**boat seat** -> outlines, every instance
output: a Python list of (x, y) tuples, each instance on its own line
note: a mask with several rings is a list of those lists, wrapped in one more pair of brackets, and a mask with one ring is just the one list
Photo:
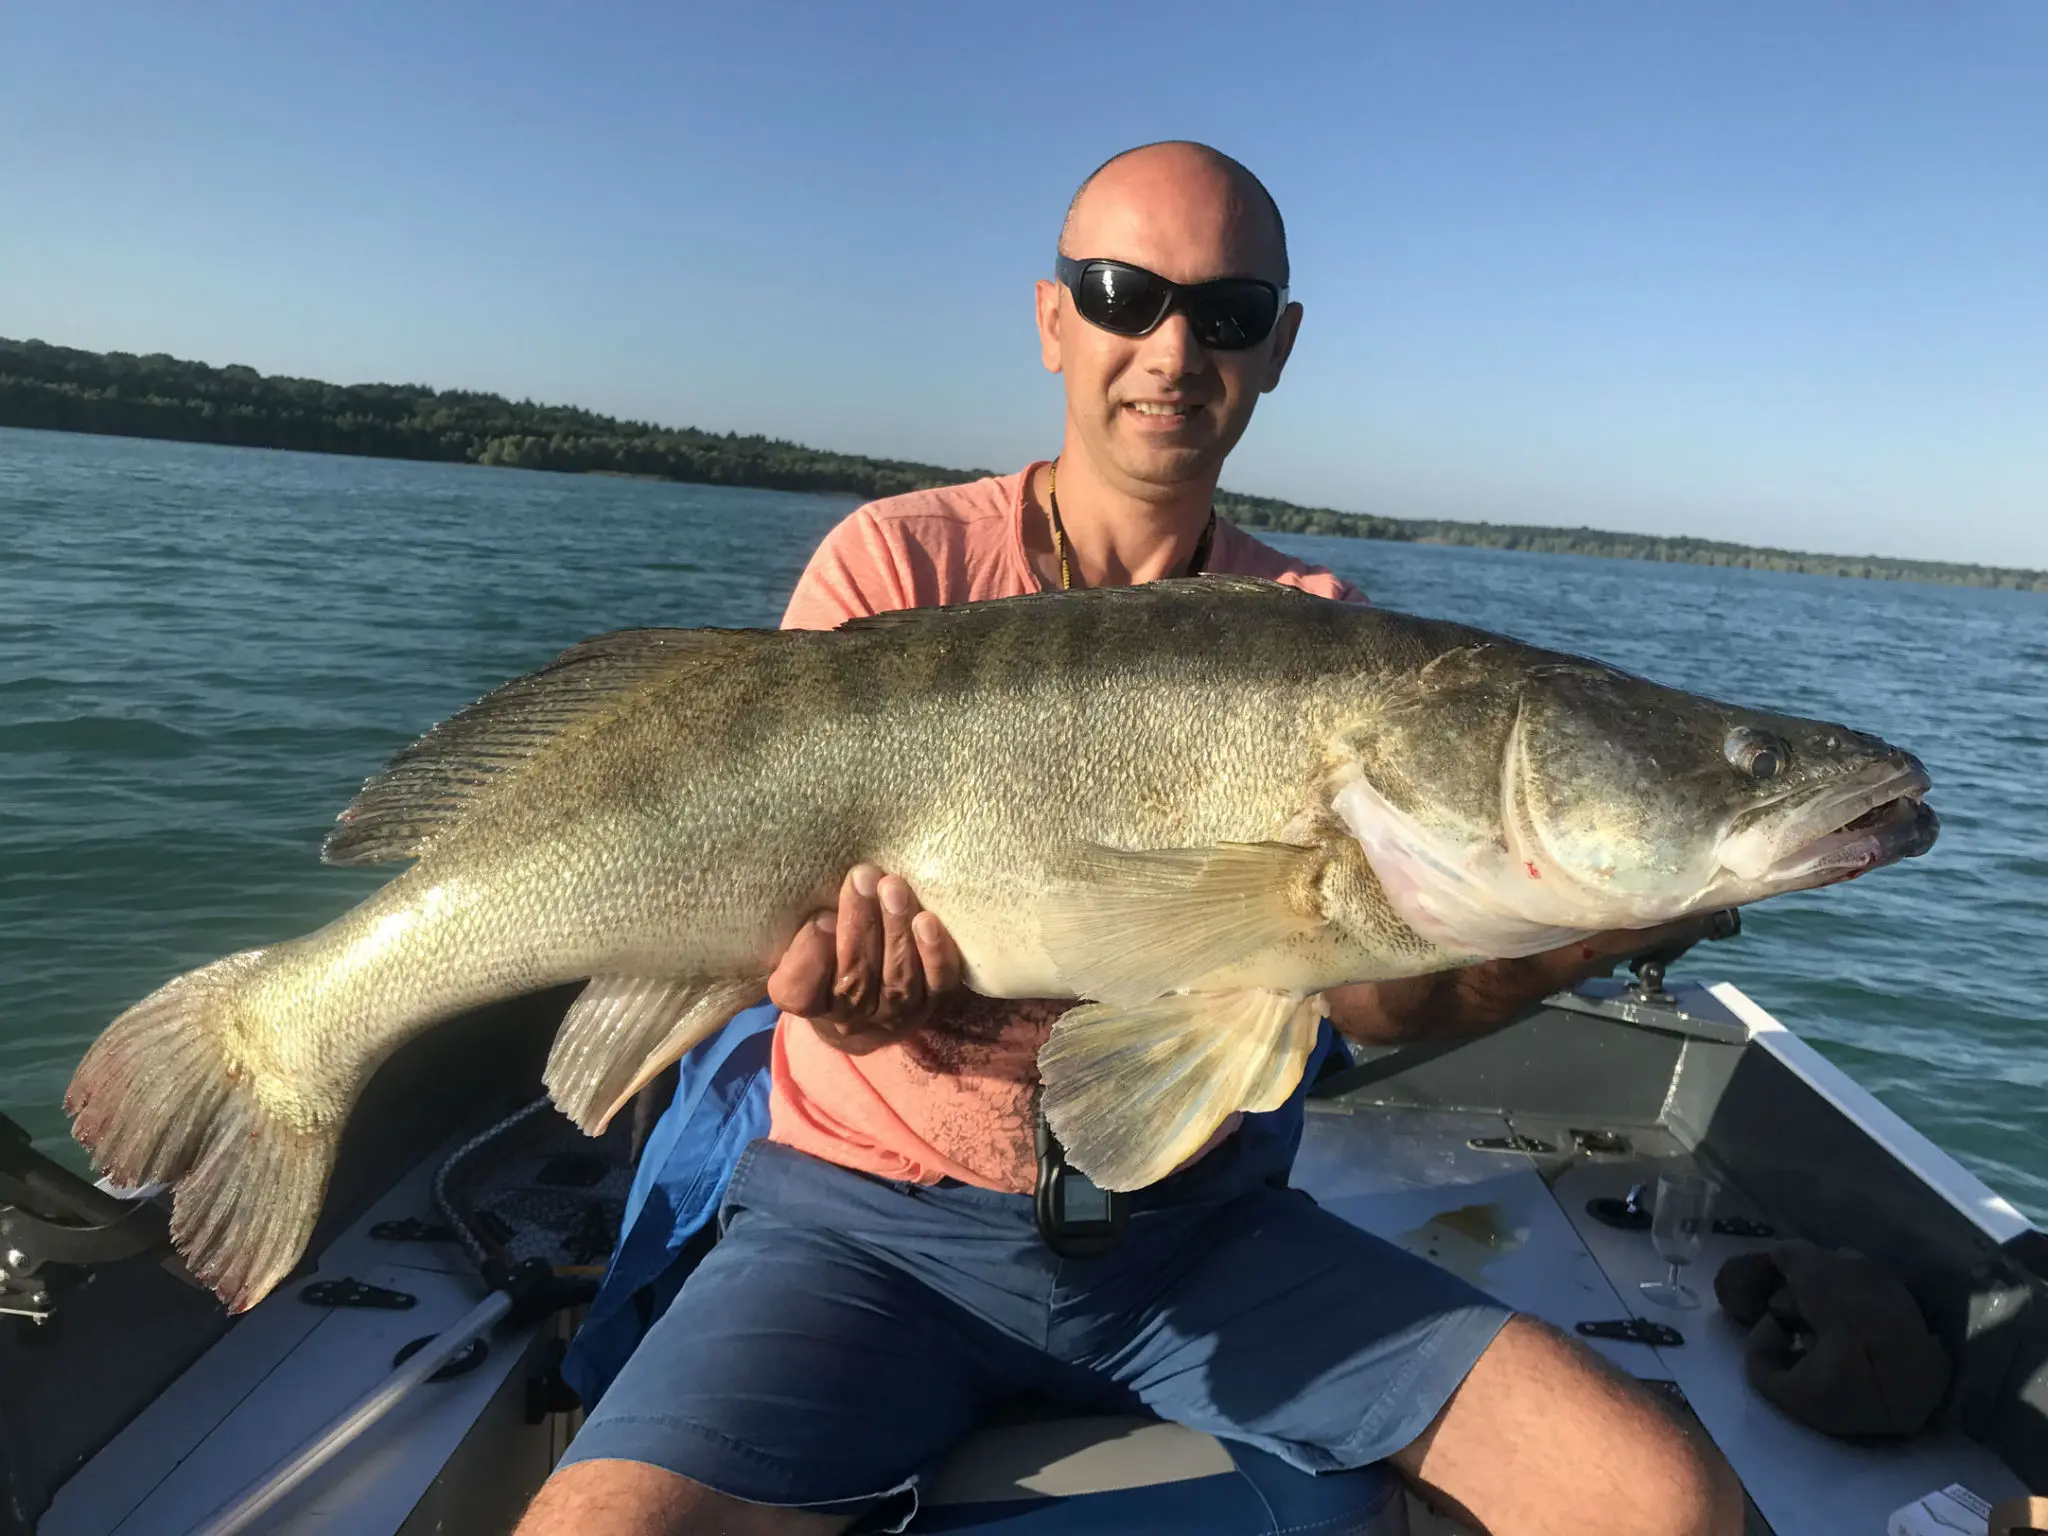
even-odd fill
[(1407, 1536), (1406, 1502), (1397, 1478), (1383, 1465), (1319, 1476), (1305, 1473), (1266, 1453), (1150, 1417), (1037, 1415), (1027, 1410), (989, 1422), (951, 1454), (931, 1480), (908, 1531), (915, 1533), (1000, 1531), (1005, 1536), (1078, 1536), (1082, 1533), (1152, 1536), (1214, 1533), (1218, 1536)]

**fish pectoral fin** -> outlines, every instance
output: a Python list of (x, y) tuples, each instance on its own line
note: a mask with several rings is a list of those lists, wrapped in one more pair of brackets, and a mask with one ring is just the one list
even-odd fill
[(717, 980), (600, 976), (593, 979), (564, 1016), (542, 1077), (557, 1107), (589, 1135), (600, 1134), (612, 1118), (644, 1085), (765, 993), (765, 979)]
[(1270, 1110), (1284, 1104), (1300, 1079), (1322, 1020), (1322, 996), (1248, 989), (1221, 993), (1179, 993), (1126, 1007), (1090, 1003), (1060, 1017), (1039, 1054), (1043, 1113), (1071, 1163), (1105, 1189), (1134, 1190), (1156, 1182), (1192, 1157), (1232, 1112)]
[(1036, 908), (1041, 945), (1072, 994), (1114, 1004), (1136, 1004), (1194, 984), (1222, 967), (1322, 926), (1315, 883), (1327, 856), (1321, 848), (1278, 842), (1137, 851), (1090, 846), (1066, 861)]

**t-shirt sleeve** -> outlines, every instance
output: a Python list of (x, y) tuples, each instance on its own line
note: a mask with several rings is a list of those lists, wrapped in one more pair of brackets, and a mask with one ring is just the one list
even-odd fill
[(1321, 567), (1308, 567), (1297, 581), (1303, 590), (1334, 600), (1362, 605), (1370, 605), (1370, 600), (1363, 591), (1348, 581)]
[(1325, 567), (1313, 565), (1279, 551), (1229, 523), (1220, 520), (1210, 569), (1278, 582), (1326, 599), (1366, 605), (1370, 600), (1363, 591)]
[(832, 629), (847, 620), (912, 606), (903, 589), (896, 561), (881, 527), (865, 505), (837, 524), (816, 549), (792, 594), (780, 626), (786, 629)]

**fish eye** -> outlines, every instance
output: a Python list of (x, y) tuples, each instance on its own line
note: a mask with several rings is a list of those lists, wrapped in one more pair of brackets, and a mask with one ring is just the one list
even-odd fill
[(1772, 779), (1781, 772), (1789, 754), (1783, 743), (1765, 733), (1745, 729), (1730, 733), (1724, 748), (1728, 761), (1739, 770), (1760, 781)]

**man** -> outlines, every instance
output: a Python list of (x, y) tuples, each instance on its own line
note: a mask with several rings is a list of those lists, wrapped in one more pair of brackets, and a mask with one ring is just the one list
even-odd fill
[[(1000, 1002), (964, 993), (953, 943), (903, 878), (862, 865), (788, 949), (768, 989), (783, 1012), (773, 1047), (772, 1135), (743, 1156), (725, 1205), (726, 1232), (604, 1398), (528, 1516), (526, 1533), (829, 1532), (887, 1501), (906, 1513), (920, 1472), (974, 1426), (987, 1404), (1027, 1389), (1079, 1404), (1136, 1407), (1260, 1446), (1312, 1471), (1383, 1460), (1493, 1536), (1599, 1530), (1609, 1536), (1740, 1531), (1740, 1492), (1719, 1456), (1634, 1383), (1571, 1341), (1281, 1188), (1294, 1143), (1281, 1114), (1232, 1122), (1184, 1169), (1136, 1196), (1129, 1231), (1109, 1258), (1062, 1265), (1032, 1228), (1036, 1049), (1066, 1002)], [(1205, 146), (1167, 142), (1118, 155), (1081, 187), (1061, 233), (1059, 277), (1036, 288), (1043, 361), (1063, 377), (1068, 413), (1060, 458), (1015, 475), (862, 507), (825, 540), (791, 599), (786, 625), (819, 628), (881, 609), (1154, 580), (1199, 568), (1265, 576), (1341, 601), (1357, 593), (1211, 517), (1216, 480), (1261, 394), (1278, 385), (1303, 313), (1288, 302), (1285, 230), (1269, 194), (1242, 166)], [(1351, 1038), (1375, 1042), (1482, 1032), (1661, 935), (1638, 932), (1540, 957), (1327, 994), (1331, 1018)]]

